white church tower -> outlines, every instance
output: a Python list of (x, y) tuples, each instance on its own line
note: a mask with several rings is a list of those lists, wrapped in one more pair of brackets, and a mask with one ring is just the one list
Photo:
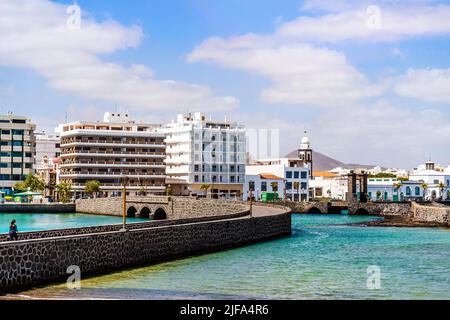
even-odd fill
[(310, 174), (311, 180), (313, 177), (313, 156), (310, 139), (309, 138), (307, 134), (307, 131), (304, 132), (304, 137), (302, 138), (299, 150), (299, 159), (308, 165), (310, 169)]

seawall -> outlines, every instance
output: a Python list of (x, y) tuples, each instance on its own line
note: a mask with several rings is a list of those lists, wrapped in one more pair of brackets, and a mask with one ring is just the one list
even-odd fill
[(214, 221), (192, 222), (183, 221), (170, 225), (145, 226), (127, 231), (115, 231), (59, 236), (41, 239), (33, 239), (14, 242), (0, 242), (0, 292), (10, 292), (56, 281), (64, 281), (69, 275), (65, 272), (69, 266), (75, 265), (80, 267), (82, 277), (104, 273), (124, 268), (165, 261), (206, 253), (223, 250), (265, 240), (289, 235), (291, 231), (291, 217), (289, 213), (282, 213), (278, 210), (275, 214), (256, 217), (233, 217)]
[(433, 223), (437, 223), (446, 226), (450, 226), (450, 207), (441, 206), (426, 206), (414, 203), (412, 205), (412, 219), (417, 221)]
[(76, 212), (76, 208), (75, 204), (0, 204), (0, 213), (72, 213)]

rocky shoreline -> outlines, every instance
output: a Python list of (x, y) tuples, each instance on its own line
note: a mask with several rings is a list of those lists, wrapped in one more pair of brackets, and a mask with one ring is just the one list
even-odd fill
[(413, 227), (422, 228), (449, 228), (449, 225), (433, 222), (429, 222), (417, 221), (409, 218), (403, 217), (384, 217), (384, 219), (380, 220), (364, 222), (355, 223), (349, 224), (354, 226), (373, 227), (402, 227), (415, 228)]

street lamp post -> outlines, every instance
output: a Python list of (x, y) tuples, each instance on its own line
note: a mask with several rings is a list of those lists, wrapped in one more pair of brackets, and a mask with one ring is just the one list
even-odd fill
[(126, 196), (127, 188), (128, 178), (127, 176), (123, 176), (123, 195), (122, 200), (123, 198), (122, 210), (123, 226), (122, 231), (126, 231), (126, 219), (127, 215), (126, 208), (126, 202), (127, 194)]
[(254, 190), (250, 189), (250, 217), (252, 217), (253, 203), (253, 191)]

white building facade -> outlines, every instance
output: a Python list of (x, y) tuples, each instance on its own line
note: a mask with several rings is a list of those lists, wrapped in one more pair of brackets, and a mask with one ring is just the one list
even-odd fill
[(127, 184), (127, 191), (128, 195), (151, 194), (161, 195), (165, 194), (165, 150), (164, 135), (158, 131), (159, 126), (151, 124), (142, 124), (129, 119), (128, 114), (114, 113), (105, 113), (103, 122), (90, 122), (80, 121), (60, 125), (58, 131), (61, 137), (61, 160), (59, 181), (71, 184), (75, 197), (83, 197), (86, 183), (93, 180), (100, 182), (101, 192), (107, 196), (122, 195), (123, 185)]
[(368, 199), (372, 201), (416, 201), (424, 199), (424, 190), (422, 186), (423, 181), (402, 181), (395, 178), (368, 178)]
[(410, 175), (410, 181), (422, 181), (427, 187), (425, 191), (425, 200), (450, 200), (450, 170), (440, 168), (437, 170), (435, 163), (430, 161), (425, 164), (425, 166), (421, 166), (417, 169), (412, 171)]
[[(246, 188), (248, 188), (248, 184), (257, 175), (271, 174), (283, 179), (284, 185), (279, 188), (282, 192), (280, 196), (281, 199), (287, 198), (293, 201), (308, 201), (309, 197), (309, 185), (310, 169), (304, 162), (298, 159), (284, 158), (278, 159), (257, 160), (254, 164), (246, 166)], [(262, 190), (254, 190), (257, 199), (260, 199)], [(245, 199), (249, 196), (248, 192), (243, 194)]]
[[(176, 120), (163, 126), (161, 130), (166, 136), (166, 170), (168, 181), (186, 186), (180, 190), (181, 195), (203, 195), (207, 194), (213, 198), (233, 199), (237, 196), (241, 196), (245, 179), (246, 149), (246, 131), (245, 127), (234, 122), (226, 121), (207, 120), (203, 113), (198, 113), (177, 116)], [(207, 184), (208, 190), (203, 189)]]

